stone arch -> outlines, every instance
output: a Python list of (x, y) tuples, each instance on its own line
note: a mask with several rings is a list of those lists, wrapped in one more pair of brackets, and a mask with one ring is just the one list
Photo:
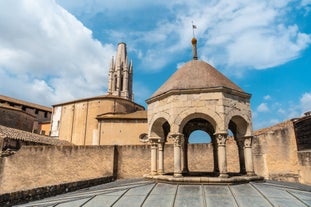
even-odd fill
[(216, 132), (218, 123), (220, 123), (220, 117), (214, 112), (210, 110), (201, 110), (199, 111), (194, 109), (190, 109), (184, 111), (176, 117), (175, 121), (174, 122), (174, 126), (178, 126), (178, 129), (174, 129), (178, 132), (181, 133), (183, 133), (183, 129), (187, 122), (193, 119), (198, 118), (203, 119), (207, 121), (212, 125)]
[(194, 115), (193, 113), (193, 116), (191, 115), (187, 117), (184, 119), (185, 123), (182, 123), (180, 130), (181, 133), (184, 134), (185, 137), (188, 138), (192, 132), (196, 130), (200, 130), (204, 131), (210, 135), (212, 137), (215, 132), (215, 126), (212, 124), (211, 119), (210, 119), (206, 116), (198, 116), (198, 114)]
[[(232, 132), (234, 136), (234, 139), (236, 142), (235, 148), (237, 149), (237, 155), (235, 156), (231, 152), (231, 157), (230, 157), (233, 161), (231, 162), (237, 162), (234, 160), (238, 159), (239, 164), (240, 168), (240, 173), (245, 175), (246, 171), (245, 165), (244, 148), (244, 137), (249, 135), (250, 133), (251, 124), (241, 115), (239, 115), (235, 114), (228, 119), (228, 127)], [(228, 158), (228, 167), (229, 167), (231, 163)], [(231, 148), (235, 147), (231, 144)]]
[(167, 134), (164, 136), (165, 134), (163, 130), (163, 124), (165, 124), (164, 128), (165, 127), (167, 127), (171, 128), (170, 119), (169, 121), (169, 116), (167, 113), (163, 112), (158, 112), (160, 113), (156, 113), (150, 120), (149, 125), (149, 133), (148, 131), (149, 137), (157, 137), (166, 138)]
[(166, 119), (169, 123), (171, 123), (170, 119), (170, 115), (168, 113), (164, 112), (156, 112), (158, 113), (153, 113), (155, 114), (151, 117), (150, 118), (148, 117), (149, 126), (152, 126), (154, 122), (158, 119), (162, 118)]
[(184, 139), (183, 150), (184, 153), (183, 158), (183, 173), (189, 173), (188, 162), (188, 153), (191, 148), (190, 147), (188, 151), (188, 139), (191, 133), (196, 130), (200, 130), (204, 131), (210, 135), (211, 139), (211, 143), (213, 147), (211, 151), (207, 152), (206, 150), (204, 153), (212, 155), (211, 160), (214, 170), (212, 171), (217, 172), (218, 170), (218, 161), (216, 147), (216, 141), (214, 137), (216, 130), (217, 123), (214, 118), (209, 115), (210, 114), (206, 114), (199, 112), (195, 112), (189, 114), (183, 118), (179, 124), (179, 127), (178, 132), (184, 135), (185, 141)]
[(231, 119), (228, 119), (228, 124), (227, 122), (228, 129), (230, 129), (233, 133), (236, 139), (237, 138), (238, 138), (246, 136), (251, 135), (251, 125), (243, 116), (239, 115), (234, 115), (229, 118)]
[(161, 138), (166, 139), (167, 136), (170, 131), (170, 126), (167, 120), (166, 119), (161, 117), (154, 121), (152, 125), (151, 126), (149, 133), (149, 137), (157, 137)]
[[(158, 118), (153, 119), (150, 125), (149, 132), (149, 140), (152, 145), (151, 148), (151, 161), (152, 165), (151, 166), (151, 170), (153, 174), (158, 174), (156, 173), (163, 174), (164, 172), (164, 149), (165, 143), (167, 140), (168, 135), (170, 132), (170, 125), (167, 119), (163, 117), (159, 116), (156, 117)], [(163, 114), (161, 115), (166, 116), (164, 112)], [(157, 162), (157, 158), (158, 156), (158, 160)]]

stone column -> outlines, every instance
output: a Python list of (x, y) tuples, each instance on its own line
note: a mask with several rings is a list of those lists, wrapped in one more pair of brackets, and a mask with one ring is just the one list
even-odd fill
[(158, 144), (158, 172), (157, 170), (158, 174), (163, 175), (164, 173), (164, 140), (160, 140), (160, 142)]
[(177, 133), (175, 134), (170, 134), (170, 138), (172, 138), (174, 142), (174, 177), (180, 177), (182, 176), (181, 163), (181, 149), (183, 142), (184, 138), (183, 134)]
[(215, 137), (217, 136), (214, 136), (212, 140), (213, 148), (213, 153), (214, 169), (214, 173), (217, 174), (219, 173), (218, 160), (218, 156), (217, 143), (217, 139)]
[(158, 138), (149, 138), (149, 141), (151, 145), (151, 175), (156, 175), (157, 173), (157, 156), (158, 142)]
[(245, 164), (244, 151), (244, 138), (237, 138), (236, 140), (238, 148), (239, 156), (240, 172), (242, 174), (246, 174)]
[(244, 137), (244, 150), (245, 166), (247, 175), (251, 176), (254, 175), (255, 175), (254, 170), (252, 155), (252, 136), (246, 136), (248, 137)]
[(188, 143), (186, 139), (185, 138), (182, 144), (183, 154), (182, 152), (183, 156), (183, 168), (182, 172), (183, 174), (187, 174), (189, 173), (188, 164)]
[(226, 150), (226, 148), (227, 134), (216, 134), (217, 146), (218, 161), (219, 173), (219, 177), (228, 177), (227, 170)]

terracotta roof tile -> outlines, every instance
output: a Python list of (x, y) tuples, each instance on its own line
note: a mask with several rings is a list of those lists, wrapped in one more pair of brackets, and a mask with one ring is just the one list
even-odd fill
[(43, 106), (38, 104), (32, 103), (26, 101), (20, 100), (5, 96), (1, 95), (0, 96), (0, 100), (16, 103), (16, 104), (23, 105), (33, 108), (38, 109), (45, 111), (52, 112), (52, 108), (50, 107)]
[(67, 141), (61, 140), (47, 136), (37, 134), (24, 131), (12, 128), (7, 127), (0, 125), (0, 138), (5, 139), (3, 138), (8, 138), (17, 140), (21, 140), (31, 142), (44, 144), (51, 145), (55, 145), (59, 146), (64, 145), (73, 145)]
[(216, 69), (214, 67), (203, 61), (193, 60), (188, 62), (178, 69), (159, 89), (153, 94), (151, 98), (161, 95), (168, 92), (172, 90), (202, 89), (211, 88), (223, 87), (235, 90), (240, 92), (244, 92), (242, 89), (226, 77)]

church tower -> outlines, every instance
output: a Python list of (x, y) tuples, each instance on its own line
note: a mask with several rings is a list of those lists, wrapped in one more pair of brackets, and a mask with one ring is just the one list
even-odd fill
[(108, 88), (108, 94), (113, 95), (127, 99), (133, 101), (132, 82), (132, 77), (133, 67), (132, 62), (131, 60), (129, 64), (128, 62), (128, 57), (127, 55), (126, 44), (122, 42), (118, 44), (118, 45), (116, 58), (112, 57), (112, 61), (110, 67), (109, 73)]

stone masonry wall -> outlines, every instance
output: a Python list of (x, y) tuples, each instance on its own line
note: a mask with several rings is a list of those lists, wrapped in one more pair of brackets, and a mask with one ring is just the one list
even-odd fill
[(126, 178), (137, 178), (141, 177), (145, 174), (148, 174), (150, 171), (150, 145), (126, 145), (122, 146), (118, 146), (117, 148), (118, 152), (118, 164), (117, 171), (118, 169), (117, 177), (121, 179)]
[[(47, 146), (29, 146), (23, 147), (15, 154), (11, 156), (0, 158), (0, 193), (24, 190), (40, 187), (83, 180), (99, 178), (116, 174), (118, 179), (127, 178), (135, 178), (140, 177), (150, 172), (150, 145), (127, 145), (122, 146), (66, 146), (61, 147)], [(257, 174), (263, 176), (267, 179), (292, 181), (311, 184), (310, 169), (311, 152), (297, 152), (292, 121), (288, 121), (270, 128), (255, 132), (253, 144), (253, 156), (255, 171)], [(188, 144), (188, 162), (190, 171), (207, 171), (212, 172), (214, 167), (213, 154), (213, 148), (212, 144)], [(236, 144), (232, 137), (229, 137), (227, 144), (227, 156), (228, 172), (239, 172), (239, 165), (238, 152)], [(165, 172), (173, 172), (173, 144), (166, 144), (164, 148), (165, 164)]]
[(45, 186), (78, 181), (109, 176), (111, 176), (113, 172), (113, 146), (80, 147), (74, 146), (53, 147), (49, 146), (29, 146), (23, 147), (15, 154), (8, 157), (0, 158), (0, 193), (17, 191), (30, 189)]
[(304, 117), (294, 120), (294, 124), (295, 130), (296, 135), (297, 147), (299, 151), (306, 150), (311, 150), (311, 112), (307, 112)]
[(260, 175), (268, 179), (286, 181), (299, 182), (299, 172), (300, 170), (298, 160), (297, 151), (294, 128), (293, 129), (293, 124), (291, 121), (287, 121), (276, 125), (262, 130), (257, 131), (254, 133), (253, 148), (253, 157), (255, 172)]
[[(145, 145), (141, 146), (135, 145), (129, 145), (127, 146), (118, 146), (118, 178), (132, 178), (141, 177), (145, 174), (150, 174), (150, 145)], [(188, 144), (188, 166), (190, 171), (207, 172), (213, 172), (214, 168), (213, 152), (213, 148), (212, 144)], [(238, 152), (236, 143), (231, 136), (227, 143), (227, 154), (228, 172), (240, 172), (239, 163)], [(164, 172), (174, 172), (174, 160), (173, 156), (174, 152), (174, 148), (173, 144), (166, 144), (164, 148)]]
[(300, 167), (300, 182), (303, 183), (311, 185), (311, 150), (307, 151), (302, 151), (298, 152), (299, 161)]
[[(25, 190), (52, 185), (104, 177), (116, 174), (118, 179), (127, 178), (138, 178), (150, 173), (150, 145), (127, 145), (122, 146), (66, 146), (61, 147), (47, 146), (29, 146), (23, 147), (15, 154), (11, 156), (0, 158), (0, 193)], [(190, 171), (213, 171), (213, 148), (211, 144), (190, 144), (188, 147), (188, 161)], [(167, 144), (164, 151), (165, 161), (165, 172), (173, 172), (173, 144)], [(239, 163), (236, 156), (229, 156), (233, 153), (230, 151), (236, 147), (227, 145), (228, 171), (233, 172), (239, 169)]]
[(26, 112), (8, 108), (0, 106), (0, 125), (7, 126), (5, 127), (10, 127), (23, 130), (30, 132), (32, 131), (35, 119), (35, 117), (31, 115), (26, 113)]

